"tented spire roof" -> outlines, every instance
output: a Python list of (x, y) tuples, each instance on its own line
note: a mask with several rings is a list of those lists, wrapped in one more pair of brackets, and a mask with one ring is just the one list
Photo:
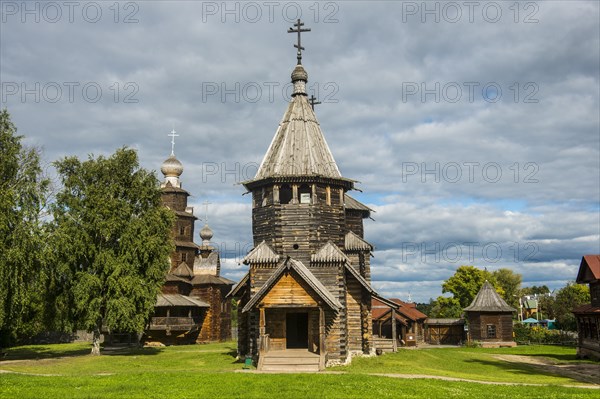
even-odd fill
[(308, 76), (302, 65), (297, 64), (292, 74), (292, 81), (294, 85), (294, 93), (275, 135), (254, 179), (255, 181), (273, 177), (296, 176), (316, 176), (340, 179), (342, 177), (322, 132), (318, 121), (306, 94), (306, 84)]
[(465, 311), (488, 312), (513, 312), (517, 310), (507, 304), (499, 295), (491, 284), (486, 280), (482, 287), (470, 305), (464, 309)]

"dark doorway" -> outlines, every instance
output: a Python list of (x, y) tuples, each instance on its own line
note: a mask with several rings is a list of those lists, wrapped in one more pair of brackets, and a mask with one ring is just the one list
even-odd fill
[(308, 348), (308, 313), (286, 313), (286, 347), (290, 349), (293, 348)]

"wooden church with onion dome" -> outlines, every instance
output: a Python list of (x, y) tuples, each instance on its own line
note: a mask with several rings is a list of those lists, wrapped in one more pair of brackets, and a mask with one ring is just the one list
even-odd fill
[(157, 300), (154, 313), (143, 338), (146, 344), (184, 344), (223, 341), (231, 338), (231, 302), (225, 297), (235, 283), (220, 275), (220, 259), (218, 251), (211, 243), (213, 233), (205, 219), (205, 226), (200, 230), (201, 246), (194, 243), (194, 226), (197, 219), (188, 203), (189, 192), (182, 188), (180, 177), (183, 172), (183, 166), (174, 154), (174, 137), (178, 136), (172, 131), (172, 149), (170, 157), (163, 162), (161, 169), (165, 179), (161, 185), (163, 204), (175, 212), (176, 220), (172, 229), (175, 246), (175, 250), (171, 253), (170, 260), (171, 267)]
[(309, 31), (300, 20), (288, 32), (298, 33), (297, 64), (291, 74), (293, 94), (273, 139), (254, 178), (241, 184), (252, 194), (252, 226), (254, 247), (242, 260), (248, 267), (248, 272), (229, 294), (238, 301), (238, 352), (241, 357), (252, 356), (261, 370), (276, 370), (278, 365), (297, 370), (319, 370), (331, 365), (349, 362), (354, 354), (373, 354), (371, 299), (376, 298), (395, 308), (396, 304), (379, 296), (371, 286), (370, 257), (374, 247), (363, 237), (363, 220), (370, 216), (371, 209), (348, 195), (356, 181), (342, 176), (326, 141), (307, 93), (308, 74), (302, 63), (301, 33)]

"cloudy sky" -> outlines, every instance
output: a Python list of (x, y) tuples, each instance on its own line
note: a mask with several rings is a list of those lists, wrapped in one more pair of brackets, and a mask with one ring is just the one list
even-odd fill
[(170, 152), (169, 132), (174, 128), (179, 135), (174, 149), (185, 168), (182, 180), (198, 216), (204, 217), (203, 201), (209, 201), (208, 216), (223, 257), (225, 276), (237, 280), (247, 268), (237, 262), (251, 246), (251, 200), (237, 182), (252, 178), (276, 130), (289, 98), (289, 77), (296, 60), (294, 36), (285, 32), (299, 16), (312, 31), (303, 35), (304, 65), (309, 74), (308, 89), (323, 103), (315, 108), (323, 131), (343, 176), (361, 181), (353, 195), (376, 211), (366, 225), (366, 239), (376, 246), (372, 261), (373, 285), (384, 295), (425, 302), (441, 294), (441, 284), (459, 265), (470, 264), (490, 270), (507, 267), (523, 275), (524, 285), (545, 284), (554, 289), (574, 279), (582, 254), (600, 253), (599, 3), (595, 1), (398, 2), (386, 1), (233, 2), (151, 1), (41, 2), (1, 1), (0, 58), (1, 100), (29, 145), (42, 146), (46, 163), (67, 156), (107, 155), (123, 145), (137, 149), (143, 166), (157, 171)]

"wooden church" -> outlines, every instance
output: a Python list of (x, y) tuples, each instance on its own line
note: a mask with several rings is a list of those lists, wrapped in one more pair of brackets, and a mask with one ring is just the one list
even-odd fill
[[(183, 172), (183, 166), (175, 156), (172, 148), (171, 156), (162, 163), (161, 170), (166, 178), (161, 185), (163, 204), (175, 212), (176, 220), (172, 230), (175, 243), (175, 248), (170, 257), (171, 269), (157, 299), (154, 314), (144, 336), (145, 343), (176, 344), (185, 344), (227, 340), (231, 338), (231, 310), (230, 301), (225, 298), (235, 282), (220, 276), (220, 259), (218, 250), (209, 243), (214, 234), (206, 222), (200, 233), (201, 245), (194, 244), (194, 224), (197, 219), (188, 205), (189, 192), (182, 188), (180, 176)], [(176, 136), (173, 130), (172, 139)]]
[(298, 32), (297, 63), (291, 75), (293, 94), (273, 139), (254, 178), (242, 183), (252, 195), (252, 223), (254, 247), (242, 261), (248, 266), (248, 272), (229, 294), (238, 301), (238, 351), (240, 356), (253, 356), (260, 369), (271, 354), (292, 349), (314, 355), (320, 367), (347, 362), (353, 354), (373, 353), (371, 302), (374, 296), (396, 308), (394, 303), (378, 296), (371, 286), (370, 259), (373, 246), (363, 238), (363, 219), (368, 218), (372, 210), (346, 194), (354, 188), (355, 181), (342, 176), (325, 139), (307, 93), (308, 74), (302, 64), (300, 33), (308, 31), (299, 20), (289, 32)]

